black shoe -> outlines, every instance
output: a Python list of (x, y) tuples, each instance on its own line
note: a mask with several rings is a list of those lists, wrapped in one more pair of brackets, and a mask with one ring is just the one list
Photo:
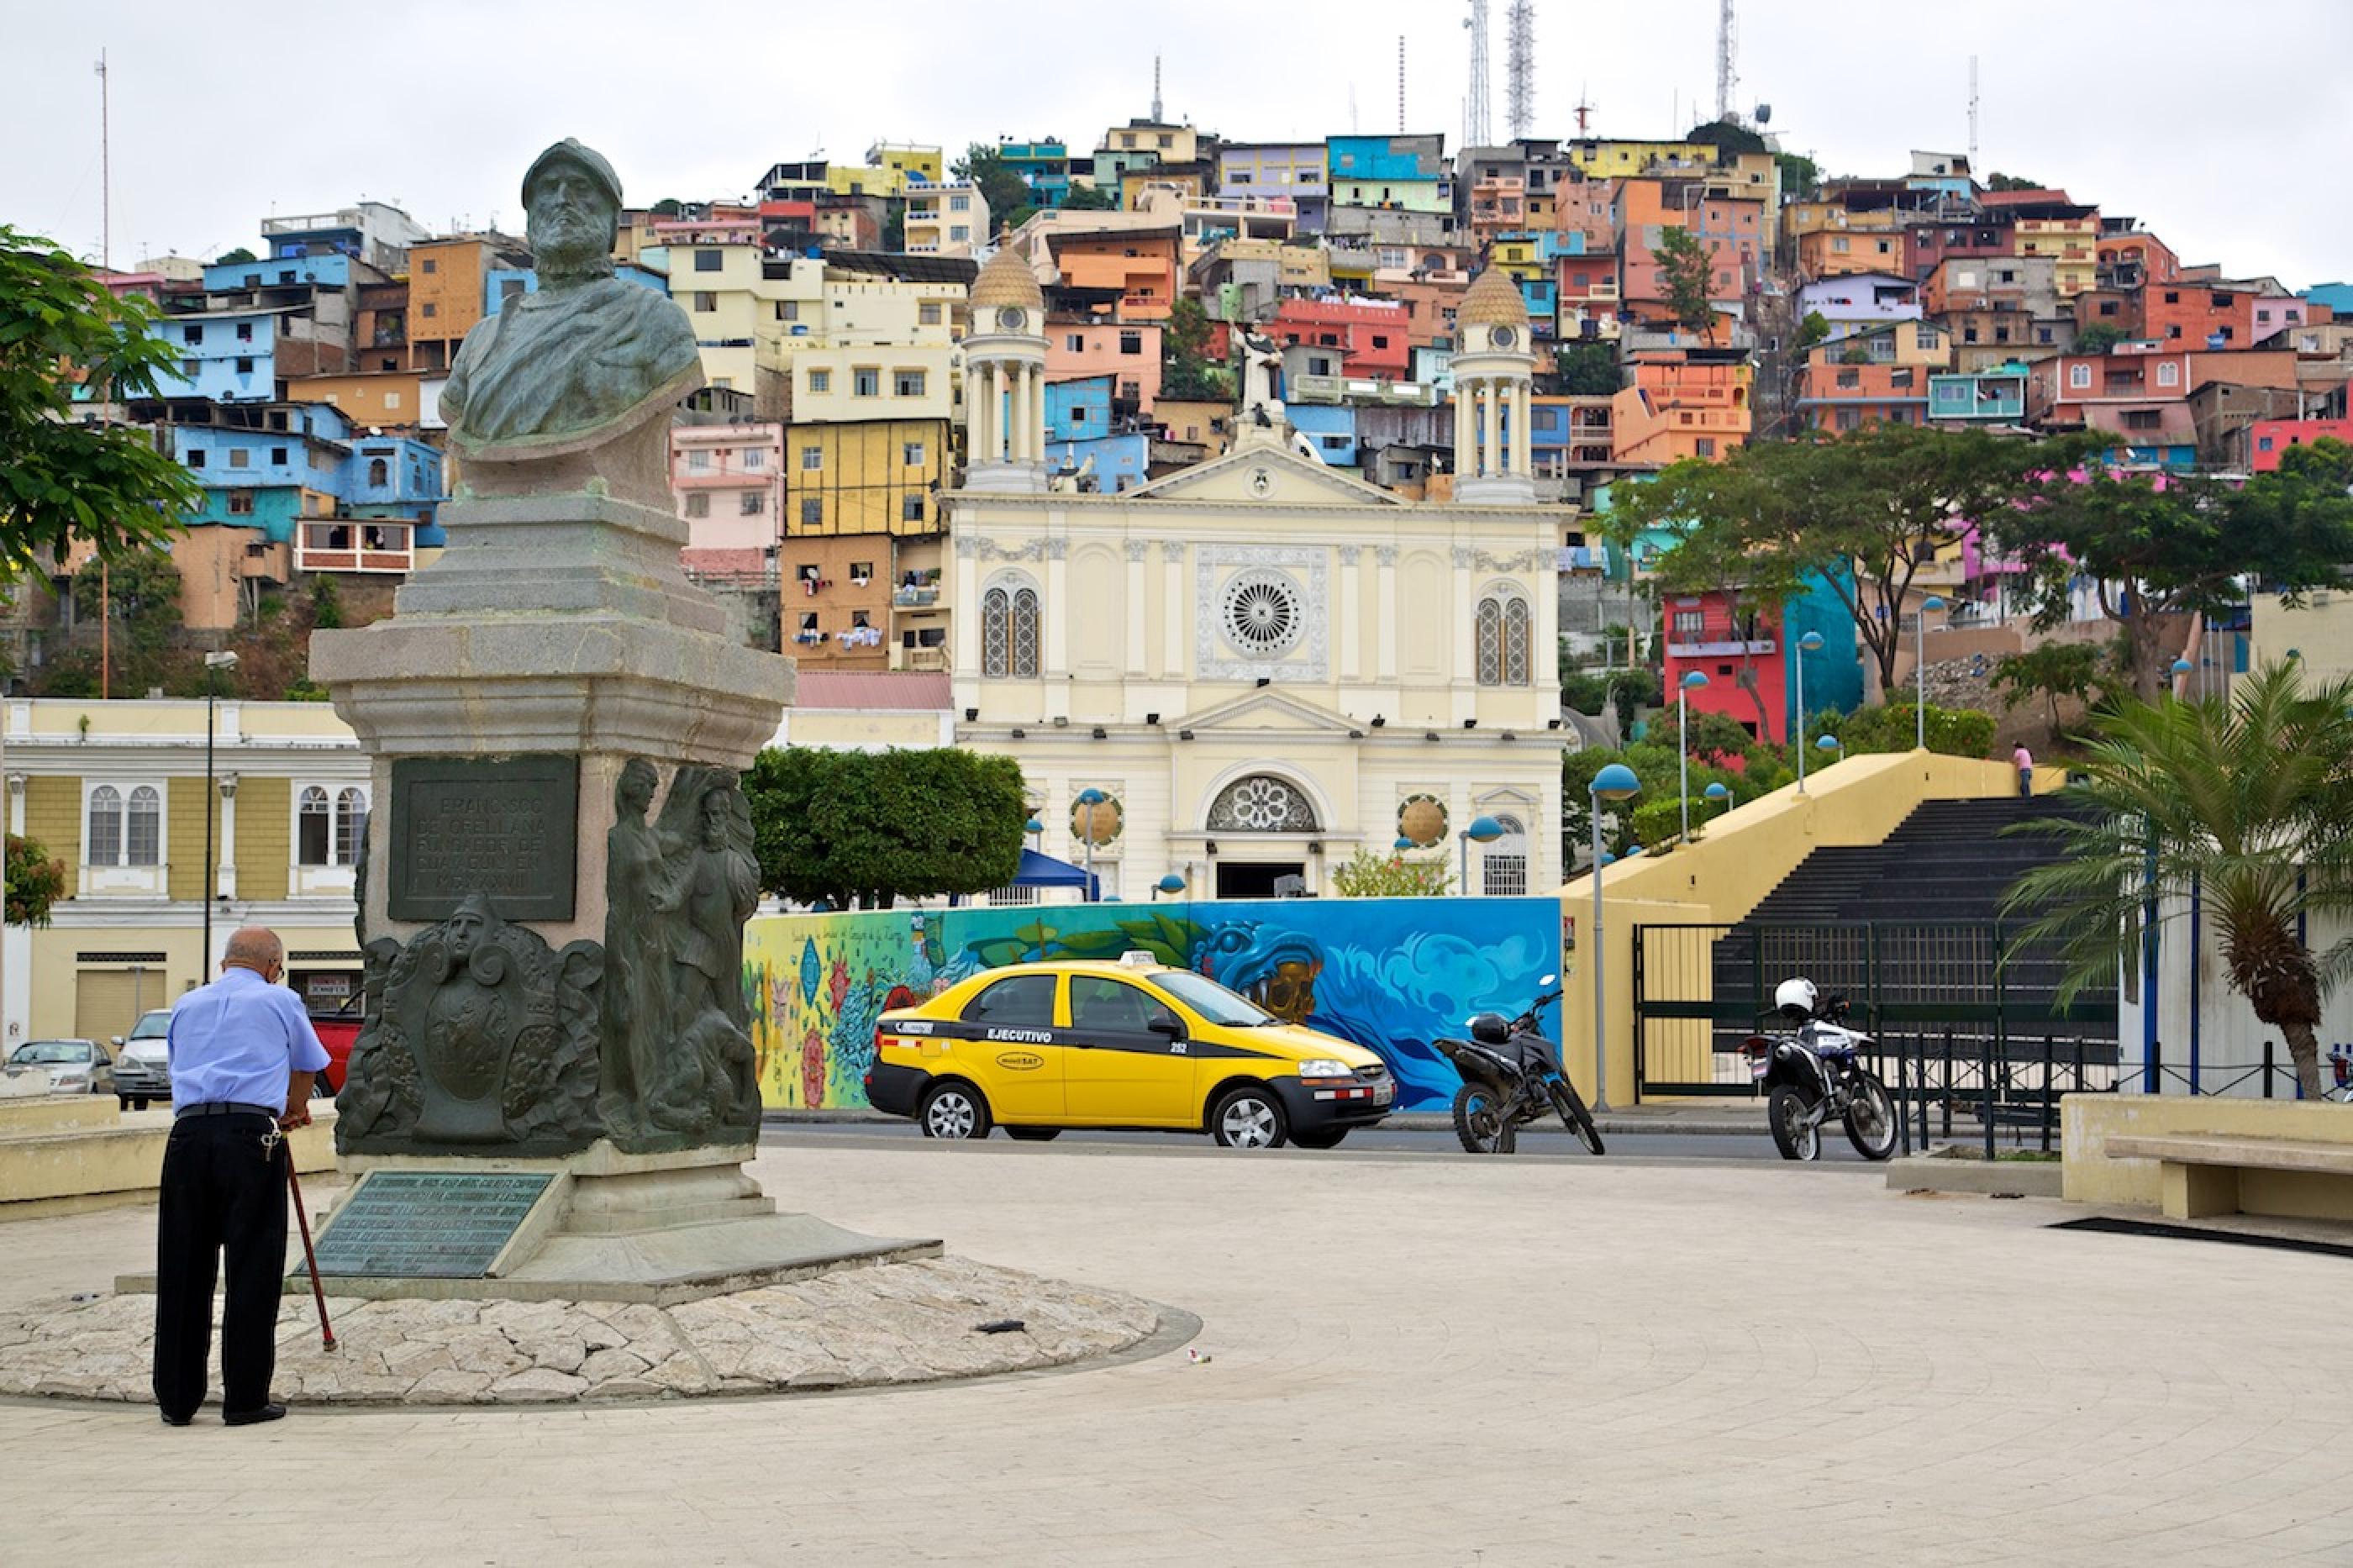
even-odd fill
[(270, 1403), (251, 1410), (224, 1413), (223, 1421), (225, 1426), (235, 1426), (269, 1422), (284, 1417), (289, 1412), (283, 1404)]
[(183, 1427), (189, 1426), (193, 1418), (193, 1414), (175, 1414), (166, 1411), (159, 1412), (161, 1422), (167, 1426)]

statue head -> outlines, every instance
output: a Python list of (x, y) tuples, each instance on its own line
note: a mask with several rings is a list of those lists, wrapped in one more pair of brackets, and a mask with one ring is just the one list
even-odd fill
[(726, 847), (732, 808), (731, 791), (723, 785), (708, 790), (700, 803), (699, 822), (703, 847), (716, 849)]
[(497, 923), (497, 919), (487, 900), (479, 894), (470, 896), (460, 903), (445, 923), (449, 958), (454, 965), (462, 967), (469, 963), (476, 946)]
[(641, 820), (649, 807), (658, 785), (658, 774), (652, 764), (644, 758), (632, 757), (626, 763), (616, 784), (615, 800), (619, 817), (624, 820)]
[(546, 149), (525, 172), (522, 190), (535, 266), (543, 280), (559, 284), (611, 273), (610, 252), (617, 237), (622, 191), (616, 173), (600, 154), (568, 137)]

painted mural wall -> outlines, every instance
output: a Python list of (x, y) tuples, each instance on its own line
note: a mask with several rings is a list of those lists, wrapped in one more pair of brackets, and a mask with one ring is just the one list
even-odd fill
[[(1043, 959), (1113, 959), (1134, 949), (1193, 969), (1250, 997), (1271, 1012), (1366, 1046), (1380, 1054), (1399, 1084), (1398, 1110), (1444, 1110), (1461, 1079), (1429, 1041), (1462, 1033), (1465, 1018), (1481, 1010), (1514, 1014), (1545, 990), (1540, 978), (1561, 968), (1561, 906), (1553, 899), (1455, 899), (1242, 900), (906, 910), (756, 917), (746, 929), (745, 972), (765, 1103), (772, 1108), (862, 1108), (877, 1021), (886, 1009), (912, 1005), (983, 970)], [(1546, 1036), (1559, 1038), (1558, 1004), (1546, 1010)]]

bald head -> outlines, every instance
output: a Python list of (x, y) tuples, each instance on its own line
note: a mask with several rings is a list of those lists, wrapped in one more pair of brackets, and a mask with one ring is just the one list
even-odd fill
[(251, 970), (268, 979), (272, 978), (282, 963), (283, 949), (280, 940), (269, 929), (259, 927), (246, 927), (234, 931), (227, 940), (222, 963), (224, 968), (239, 967)]

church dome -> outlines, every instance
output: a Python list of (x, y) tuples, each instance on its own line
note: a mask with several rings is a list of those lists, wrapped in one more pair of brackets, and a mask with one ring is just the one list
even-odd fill
[(1511, 326), (1525, 330), (1530, 322), (1524, 300), (1515, 280), (1500, 267), (1489, 266), (1472, 281), (1457, 309), (1456, 319), (1460, 325)]
[(1043, 312), (1043, 293), (1030, 268), (1014, 245), (1005, 244), (979, 270), (970, 290), (969, 303), (974, 310), (1011, 306)]

